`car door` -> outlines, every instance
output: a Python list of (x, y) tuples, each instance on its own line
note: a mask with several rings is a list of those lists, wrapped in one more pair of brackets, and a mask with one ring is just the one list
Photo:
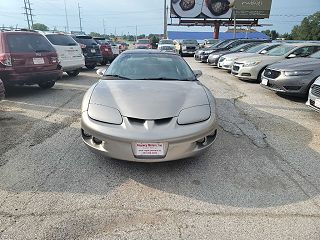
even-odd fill
[(320, 46), (303, 46), (305, 47), (301, 47), (295, 50), (290, 54), (293, 54), (297, 56), (295, 57), (307, 57), (312, 54), (318, 51), (319, 49), (320, 51)]

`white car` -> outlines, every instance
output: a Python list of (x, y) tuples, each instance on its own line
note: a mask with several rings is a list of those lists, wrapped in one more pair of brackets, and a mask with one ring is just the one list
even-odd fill
[(58, 57), (59, 60), (63, 70), (65, 72), (71, 77), (73, 77), (77, 76), (80, 72), (81, 68), (85, 66), (85, 59), (82, 53), (81, 47), (79, 45), (72, 37), (63, 33), (49, 32), (39, 32), (46, 37), (55, 49), (57, 51)]
[(310, 107), (316, 111), (320, 112), (320, 78), (319, 76), (311, 87), (309, 93), (309, 95), (308, 100), (306, 104)]
[(162, 46), (171, 47), (175, 48), (174, 41), (169, 39), (163, 39), (159, 41), (158, 46), (158, 50), (162, 50), (161, 49)]
[(253, 47), (247, 50), (248, 51), (234, 53), (226, 54), (220, 57), (218, 64), (218, 68), (220, 68), (226, 70), (231, 70), (234, 63), (237, 59), (241, 58), (241, 59), (249, 57), (258, 56), (265, 54), (272, 49), (282, 44), (280, 43), (265, 43)]
[(243, 58), (237, 59), (233, 66), (232, 70), (232, 74), (236, 76), (240, 79), (250, 81), (261, 81), (261, 77), (262, 73), (267, 66), (274, 63), (287, 59), (298, 57), (306, 57), (320, 50), (320, 44), (313, 43), (309, 43), (300, 43), (284, 44), (277, 47), (271, 50), (267, 53), (265, 55), (261, 55), (247, 58)]

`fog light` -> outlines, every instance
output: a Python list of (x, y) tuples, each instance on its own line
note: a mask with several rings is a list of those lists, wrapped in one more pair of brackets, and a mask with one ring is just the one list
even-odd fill
[(102, 144), (102, 140), (101, 140), (97, 138), (93, 137), (93, 139), (92, 139), (94, 143), (98, 145)]
[(82, 128), (82, 135), (87, 138), (91, 138), (92, 137), (89, 133), (85, 132)]

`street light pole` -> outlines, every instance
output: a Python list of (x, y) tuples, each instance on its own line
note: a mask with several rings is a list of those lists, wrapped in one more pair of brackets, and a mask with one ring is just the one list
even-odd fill
[(168, 38), (167, 37), (167, 2), (168, 1), (164, 0), (164, 39)]
[(68, 20), (67, 9), (66, 0), (64, 0), (65, 13), (66, 23), (66, 31), (69, 32), (69, 24)]

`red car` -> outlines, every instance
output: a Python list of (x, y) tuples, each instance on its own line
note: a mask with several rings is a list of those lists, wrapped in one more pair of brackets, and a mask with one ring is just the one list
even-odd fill
[(59, 64), (56, 51), (47, 39), (39, 33), (34, 31), (0, 31), (0, 77), (5, 85), (30, 85), (37, 84), (42, 88), (50, 88), (54, 86), (57, 79), (61, 78), (62, 74), (61, 66)]
[(101, 37), (93, 37), (93, 38), (97, 43), (99, 45), (101, 54), (103, 58), (101, 65), (105, 65), (109, 62), (111, 63), (115, 58), (114, 54), (113, 54), (111, 45), (109, 44), (105, 38)]
[(149, 39), (138, 39), (136, 43), (135, 44), (135, 48), (138, 49), (152, 49), (152, 47), (151, 43)]
[(0, 101), (4, 99), (5, 95), (5, 89), (2, 81), (0, 78)]

